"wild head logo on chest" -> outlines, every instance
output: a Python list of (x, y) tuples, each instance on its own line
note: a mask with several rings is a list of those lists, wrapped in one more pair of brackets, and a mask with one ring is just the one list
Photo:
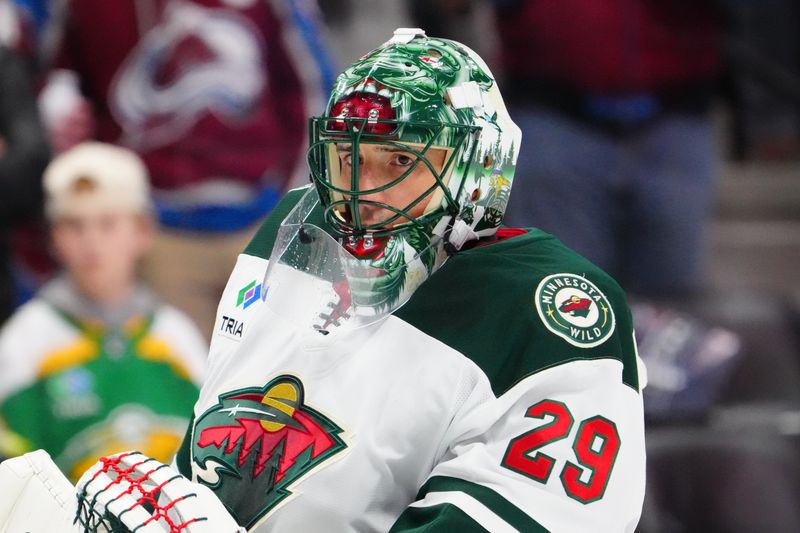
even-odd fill
[(250, 529), (291, 495), (291, 485), (347, 446), (339, 435), (343, 430), (326, 417), (304, 403), (304, 390), (302, 382), (297, 377), (285, 375), (272, 380), (264, 386), (242, 389), (220, 395), (218, 403), (199, 417), (194, 427), (192, 446), (193, 469), (194, 477), (210, 487), (227, 506), (240, 524)]

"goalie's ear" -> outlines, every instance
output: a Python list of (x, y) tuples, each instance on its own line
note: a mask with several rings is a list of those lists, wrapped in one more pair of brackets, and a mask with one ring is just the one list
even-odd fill
[(8, 533), (23, 531), (31, 533), (78, 532), (79, 528), (74, 523), (76, 512), (76, 500), (74, 488), (45, 451), (38, 450), (19, 457), (8, 460), (0, 464), (0, 527), (0, 533)]

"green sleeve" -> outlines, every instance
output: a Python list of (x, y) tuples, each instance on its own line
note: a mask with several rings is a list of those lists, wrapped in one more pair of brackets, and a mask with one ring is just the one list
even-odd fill
[(488, 511), (496, 521), (503, 522), (515, 530), (530, 533), (549, 533), (546, 529), (527, 514), (495, 491), (485, 486), (461, 479), (444, 476), (437, 476), (429, 479), (419, 492), (416, 501), (423, 502), (428, 495), (435, 499), (436, 494), (461, 495), (459, 505), (445, 502), (427, 506), (410, 506), (400, 516), (391, 529), (389, 533), (417, 533), (433, 531), (484, 532), (488, 530), (472, 517), (478, 514), (470, 512), (476, 510), (485, 515)]

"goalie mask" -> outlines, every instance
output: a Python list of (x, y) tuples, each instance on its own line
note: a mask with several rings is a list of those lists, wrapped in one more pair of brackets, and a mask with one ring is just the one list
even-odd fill
[[(326, 279), (342, 302), (335, 322), (356, 316), (360, 325), (382, 318), (404, 303), (416, 288), (468, 241), (493, 235), (500, 223), (508, 201), (521, 134), (508, 115), (495, 82), (483, 61), (472, 51), (456, 42), (428, 37), (419, 29), (398, 29), (390, 41), (356, 61), (339, 76), (323, 116), (310, 119), (309, 163), (316, 194), (302, 201), (284, 223), (271, 258), (270, 269), (281, 264), (309, 274), (309, 257), (315, 257), (314, 277)], [(322, 214), (326, 231), (309, 223), (307, 216), (315, 209)], [(302, 232), (303, 239), (325, 252), (296, 249)]]

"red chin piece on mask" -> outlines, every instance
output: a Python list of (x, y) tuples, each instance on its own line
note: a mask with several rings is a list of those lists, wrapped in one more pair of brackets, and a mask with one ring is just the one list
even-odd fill
[(346, 238), (344, 239), (343, 246), (350, 254), (360, 259), (377, 259), (382, 255), (389, 238), (387, 235), (383, 237), (361, 238), (351, 242)]

